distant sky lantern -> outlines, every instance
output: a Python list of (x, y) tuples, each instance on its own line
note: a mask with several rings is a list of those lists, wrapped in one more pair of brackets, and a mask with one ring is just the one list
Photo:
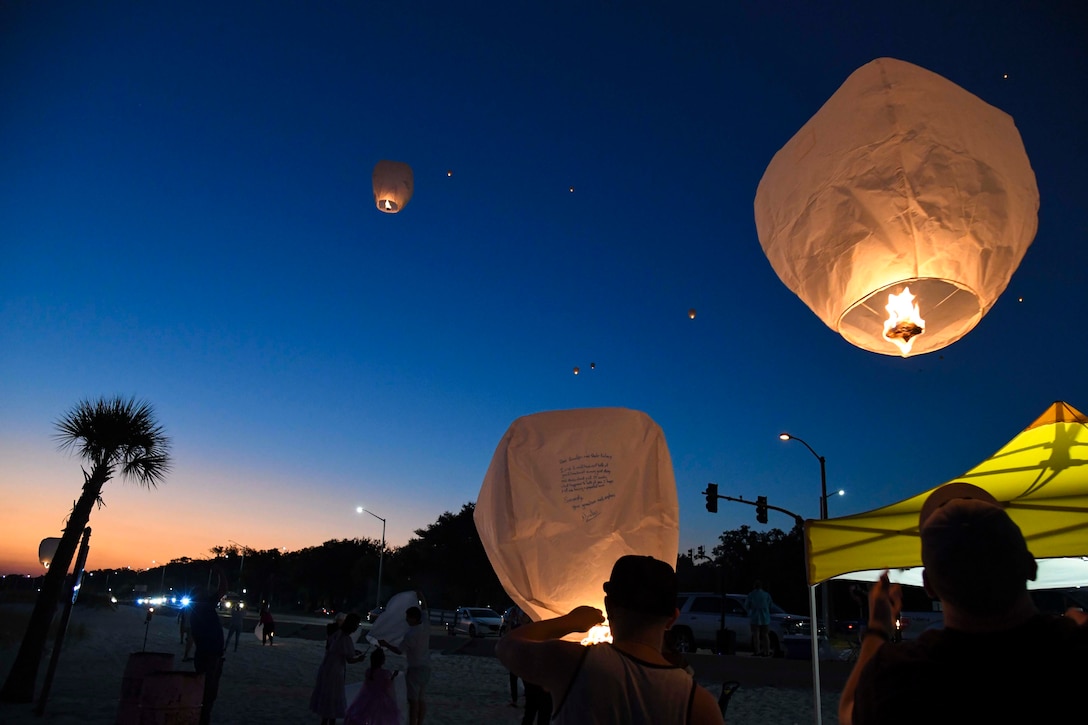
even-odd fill
[(576, 366), (576, 367), (573, 368), (573, 373), (574, 375), (578, 375), (580, 371), (580, 368)]
[[(544, 412), (520, 417), (511, 424), (497, 446), (477, 498), (473, 519), (491, 564), (508, 596), (535, 620), (557, 616), (583, 604), (603, 609), (603, 586), (616, 559), (627, 554), (648, 555), (675, 566), (678, 546), (679, 516), (677, 490), (670, 456), (662, 430), (646, 413), (624, 408), (590, 408)], [(582, 640), (581, 632), (571, 638)]]
[[(882, 57), (856, 70), (823, 106), (773, 158), (761, 179), (755, 198), (755, 219), (761, 246), (779, 277), (822, 321), (856, 346), (882, 354), (906, 356), (940, 350), (966, 335), (993, 306), (1006, 287), (1036, 234), (1039, 199), (1035, 178), (1013, 118), (935, 73), (899, 60)], [(800, 333), (784, 329), (783, 336), (802, 338)]]
[(52, 561), (60, 543), (61, 539), (57, 537), (50, 537), (41, 540), (39, 547), (39, 560), (43, 567), (48, 568)]
[(696, 309), (692, 308), (688, 310), (688, 315), (690, 319), (695, 319), (696, 315)]
[(374, 198), (377, 208), (382, 212), (394, 214), (403, 209), (411, 199), (414, 188), (413, 173), (411, 167), (406, 163), (394, 161), (382, 160), (375, 165), (372, 176)]

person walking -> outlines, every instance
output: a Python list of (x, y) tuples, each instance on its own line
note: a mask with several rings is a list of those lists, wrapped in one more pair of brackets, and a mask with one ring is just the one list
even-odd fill
[(678, 587), (675, 573), (671, 565), (648, 556), (621, 556), (613, 566), (610, 579), (604, 583), (605, 606), (614, 642), (590, 647), (562, 639), (566, 635), (587, 630), (604, 620), (604, 613), (593, 607), (581, 606), (560, 617), (525, 624), (499, 640), (495, 651), (501, 663), (529, 682), (535, 682), (551, 693), (556, 706), (552, 722), (556, 725), (593, 725), (609, 723), (668, 725), (722, 725), (724, 719), (714, 696), (696, 682), (683, 668), (671, 664), (663, 655), (664, 634), (678, 616), (676, 605)]
[(752, 649), (755, 656), (769, 657), (774, 655), (770, 650), (769, 631), (770, 619), (771, 597), (762, 587), (761, 579), (755, 579), (752, 591), (747, 595), (744, 606), (749, 617)]
[(224, 647), (224, 651), (229, 647), (232, 635), (234, 638), (234, 651), (237, 651), (240, 638), (244, 625), (244, 603), (237, 600), (231, 610), (228, 629)]
[(220, 571), (220, 583), (218, 591), (214, 593), (210, 589), (198, 591), (192, 604), (191, 627), (191, 635), (195, 645), (194, 660), (194, 671), (204, 674), (204, 685), (202, 703), (199, 721), (200, 725), (209, 725), (212, 708), (217, 697), (223, 666), (224, 639), (223, 630), (215, 605), (224, 593), (226, 579)]
[(262, 627), (262, 645), (267, 644), (271, 646), (274, 645), (275, 622), (271, 614), (267, 605), (262, 605), (259, 617), (259, 622)]

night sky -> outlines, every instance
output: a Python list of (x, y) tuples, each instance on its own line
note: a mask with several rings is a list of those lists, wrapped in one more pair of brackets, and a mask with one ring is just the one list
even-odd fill
[[(621, 1), (416, 3), (328, 2), (8, 2), (0, 13), (0, 572), (38, 573), (37, 542), (60, 531), (82, 484), (80, 461), (56, 450), (53, 423), (81, 399), (118, 395), (150, 401), (173, 442), (174, 467), (165, 484), (150, 492), (116, 478), (103, 489), (105, 507), (93, 512), (90, 568), (145, 567), (226, 544), (293, 550), (340, 538), (381, 538), (381, 522), (355, 511), (361, 505), (387, 520), (391, 546), (476, 497), (495, 447), (516, 417), (547, 410), (615, 405), (644, 411), (662, 427), (671, 452), (681, 504), (680, 549), (714, 545), (721, 531), (741, 526), (790, 528), (786, 515), (758, 525), (751, 507), (725, 502), (711, 515), (700, 492), (713, 480), (723, 495), (756, 497), (813, 519), (819, 512), (819, 463), (802, 445), (776, 437), (789, 430), (826, 458), (832, 517), (880, 507), (943, 483), (993, 453), (1058, 399), (1088, 411), (1086, 352), (1088, 22), (1075, 2), (769, 3)], [(825, 326), (775, 275), (757, 240), (752, 210), (756, 187), (771, 158), (856, 68), (885, 55), (915, 63), (955, 82), (1014, 118), (1035, 172), (1041, 199), (1038, 234), (1003, 296), (972, 333), (941, 351), (905, 359), (862, 351)], [(415, 195), (400, 214), (374, 209), (370, 172), (381, 158), (406, 162), (414, 168)]]

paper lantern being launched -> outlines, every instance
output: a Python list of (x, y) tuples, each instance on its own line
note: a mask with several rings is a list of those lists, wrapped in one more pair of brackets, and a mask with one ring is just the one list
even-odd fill
[(603, 586), (616, 559), (627, 554), (649, 555), (675, 566), (678, 547), (678, 501), (670, 455), (661, 428), (644, 413), (619, 407), (542, 412), (515, 419), (498, 445), (482, 485), (474, 512), (475, 523), (488, 557), (508, 596), (535, 620), (562, 615), (582, 604), (603, 608)]
[(408, 164), (401, 162), (382, 160), (375, 165), (372, 176), (374, 198), (377, 208), (382, 212), (394, 214), (401, 210), (406, 206), (412, 195), (414, 186), (412, 169)]
[(998, 300), (1035, 236), (1039, 201), (1036, 181), (1019, 134), (1011, 117), (935, 73), (899, 60), (882, 57), (855, 71), (821, 108), (773, 158), (760, 181), (755, 198), (755, 219), (761, 246), (781, 280), (806, 303), (821, 320), (855, 346), (878, 353), (904, 356), (940, 350), (968, 333)]

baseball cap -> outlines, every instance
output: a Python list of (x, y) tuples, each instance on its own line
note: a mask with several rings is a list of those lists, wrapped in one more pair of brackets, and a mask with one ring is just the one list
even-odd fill
[(670, 616), (675, 612), (678, 587), (676, 575), (672, 567), (666, 563), (649, 556), (626, 555), (619, 558), (614, 564), (610, 578), (603, 586), (611, 604), (626, 609), (652, 615), (666, 617)]
[(994, 506), (1001, 507), (1000, 503), (986, 490), (972, 484), (957, 482), (941, 486), (934, 490), (924, 502), (919, 515), (919, 531), (924, 528), (928, 519), (939, 509), (951, 501), (966, 499), (972, 499), (984, 502)]
[(928, 578), (942, 598), (978, 613), (992, 613), (1007, 605), (1025, 588), (1027, 580), (1035, 578), (1035, 563), (1019, 527), (1011, 519), (1001, 503), (985, 490), (971, 484), (956, 482), (938, 488), (925, 500), (919, 515), (922, 560)]

